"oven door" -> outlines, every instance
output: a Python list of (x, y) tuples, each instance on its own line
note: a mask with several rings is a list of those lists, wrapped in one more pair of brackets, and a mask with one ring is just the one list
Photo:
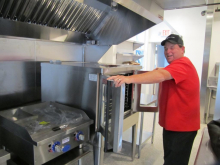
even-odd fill
[(106, 152), (109, 150), (113, 150), (113, 152), (118, 153), (121, 151), (122, 147), (122, 138), (123, 128), (124, 112), (126, 104), (125, 99), (125, 95), (126, 91), (125, 84), (118, 88), (114, 87), (114, 82), (112, 81), (107, 81), (105, 76), (101, 77), (101, 81), (100, 100), (101, 115), (100, 118), (101, 120), (99, 126), (100, 124), (100, 131), (105, 138), (104, 151)]

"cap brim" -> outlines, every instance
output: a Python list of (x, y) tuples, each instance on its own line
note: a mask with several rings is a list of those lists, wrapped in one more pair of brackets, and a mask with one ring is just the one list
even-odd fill
[(173, 44), (177, 44), (178, 43), (172, 40), (165, 40), (161, 42), (161, 45), (164, 46), (166, 42), (169, 42)]

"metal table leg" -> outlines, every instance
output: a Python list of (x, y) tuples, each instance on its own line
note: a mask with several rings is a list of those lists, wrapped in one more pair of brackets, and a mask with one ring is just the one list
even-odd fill
[(213, 90), (209, 89), (210, 93), (209, 91), (209, 96), (207, 108), (205, 121), (206, 125), (208, 123), (208, 119), (210, 111), (210, 107), (211, 97), (212, 91)]
[(138, 158), (140, 158), (141, 148), (142, 141), (143, 127), (144, 113), (145, 112), (141, 112), (141, 116), (140, 127), (139, 142), (138, 151)]
[(101, 133), (100, 132), (96, 132), (94, 141), (93, 150), (94, 161), (94, 165), (103, 165), (104, 155), (104, 139)]
[(136, 151), (136, 145), (137, 131), (137, 124), (136, 124), (132, 126), (132, 160), (134, 160)]
[(153, 126), (152, 133), (151, 144), (153, 144), (155, 131), (155, 127), (156, 117), (156, 112), (154, 112)]
[(82, 165), (82, 160), (80, 158), (78, 161), (78, 165)]

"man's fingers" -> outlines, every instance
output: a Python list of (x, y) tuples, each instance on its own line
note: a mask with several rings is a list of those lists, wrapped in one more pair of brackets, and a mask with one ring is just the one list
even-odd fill
[(122, 76), (116, 75), (118, 76), (112, 76), (106, 79), (109, 80), (113, 80), (115, 85), (115, 87), (120, 87), (124, 82), (125, 84), (124, 77)]
[(118, 76), (112, 76), (108, 78), (106, 79), (108, 80), (113, 80)]
[(125, 82), (122, 80), (119, 80), (115, 81), (115, 87), (119, 87)]
[(119, 76), (112, 76), (108, 78), (106, 79), (108, 80), (115, 80), (119, 79)]

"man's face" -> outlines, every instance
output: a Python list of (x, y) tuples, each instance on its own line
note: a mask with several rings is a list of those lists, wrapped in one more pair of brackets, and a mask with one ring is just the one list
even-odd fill
[(184, 56), (184, 52), (185, 48), (184, 46), (180, 48), (179, 45), (170, 43), (171, 42), (166, 42), (164, 46), (164, 51), (165, 57), (167, 61), (169, 64), (175, 60), (180, 58)]

